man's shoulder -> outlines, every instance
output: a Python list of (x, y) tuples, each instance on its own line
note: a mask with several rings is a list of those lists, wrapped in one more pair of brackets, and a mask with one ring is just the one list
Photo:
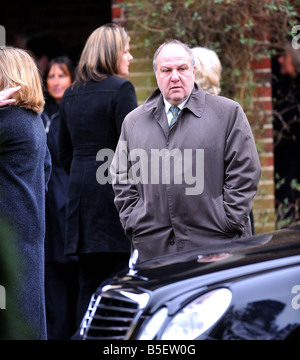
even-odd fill
[(126, 120), (127, 121), (134, 121), (135, 119), (153, 111), (159, 106), (160, 95), (160, 91), (157, 89), (146, 99), (144, 103), (133, 110), (127, 115)]
[(139, 106), (131, 111), (132, 112), (128, 113), (124, 120), (123, 124), (128, 127), (132, 128), (138, 119), (142, 118), (141, 117), (145, 112), (144, 108), (143, 110), (143, 105), (141, 105)]
[(234, 100), (224, 96), (220, 95), (215, 95), (207, 93), (206, 96), (206, 102), (210, 104), (215, 104), (215, 106), (220, 106), (233, 107), (235, 108), (240, 106), (238, 102)]
[(238, 117), (240, 118), (244, 117), (244, 112), (240, 104), (236, 101), (226, 97), (218, 95), (206, 94), (205, 106), (207, 110), (208, 109), (209, 109), (215, 113), (219, 117), (223, 119), (232, 119), (232, 120)]

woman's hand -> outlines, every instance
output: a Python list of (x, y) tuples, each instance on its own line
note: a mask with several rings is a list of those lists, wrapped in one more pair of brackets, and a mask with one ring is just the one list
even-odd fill
[(17, 91), (20, 90), (21, 86), (16, 86), (18, 87), (15, 87), (7, 89), (0, 91), (0, 106), (3, 106), (11, 104), (15, 102), (15, 99), (10, 99), (10, 96)]

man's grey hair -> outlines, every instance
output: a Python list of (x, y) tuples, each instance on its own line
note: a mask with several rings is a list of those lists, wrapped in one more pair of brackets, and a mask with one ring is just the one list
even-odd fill
[(176, 44), (182, 46), (187, 52), (190, 56), (192, 65), (194, 68), (195, 62), (194, 56), (189, 46), (185, 44), (180, 41), (175, 39), (176, 40), (169, 40), (165, 42), (161, 45), (159, 47), (156, 51), (153, 58), (153, 69), (155, 73), (157, 70), (157, 65), (156, 60), (158, 55), (165, 46), (172, 44)]

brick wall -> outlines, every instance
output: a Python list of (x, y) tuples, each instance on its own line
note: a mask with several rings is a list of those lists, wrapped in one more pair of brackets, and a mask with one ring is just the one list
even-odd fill
[(130, 47), (130, 51), (134, 58), (130, 65), (130, 80), (133, 84), (135, 88), (139, 105), (140, 103), (141, 105), (156, 87), (156, 82), (152, 66), (152, 54), (148, 54), (140, 43), (138, 34), (137, 34), (128, 28), (128, 21), (126, 24), (126, 17), (124, 11), (120, 5), (124, 0), (112, 0), (112, 21), (126, 27), (131, 38)]
[(275, 229), (275, 209), (274, 166), (273, 143), (272, 107), (271, 68), (271, 60), (267, 57), (261, 57), (251, 63), (251, 69), (253, 73), (253, 80), (256, 84), (253, 95), (252, 104), (252, 109), (247, 114), (256, 142), (262, 169), (262, 173), (258, 191), (254, 201), (253, 209), (255, 221), (255, 228), (256, 232), (263, 232)]
[[(275, 207), (274, 184), (273, 134), (272, 119), (272, 100), (271, 77), (271, 63), (269, 58), (263, 57), (252, 62), (251, 65), (253, 80), (256, 84), (254, 91), (251, 107), (247, 114), (256, 142), (262, 169), (262, 173), (257, 194), (254, 200), (253, 207), (253, 211), (255, 223), (255, 232), (259, 233), (274, 230), (275, 226)], [(139, 34), (132, 32), (128, 28), (131, 38), (131, 42), (130, 46), (134, 59), (131, 63), (130, 68), (130, 79), (135, 87), (139, 104), (143, 102), (156, 87), (156, 82), (152, 68), (152, 58), (153, 54), (148, 54), (143, 46), (139, 44)], [(112, 15), (113, 21), (126, 26), (126, 17), (123, 11), (120, 7), (121, 0), (112, 0)]]
[(119, 24), (120, 25), (125, 26), (126, 24), (124, 12), (120, 5), (123, 1), (124, 0), (113, 0), (111, 1), (112, 5), (112, 21)]

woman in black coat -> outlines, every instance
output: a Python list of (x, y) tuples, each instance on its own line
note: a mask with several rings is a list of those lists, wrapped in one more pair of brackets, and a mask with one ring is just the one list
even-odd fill
[(21, 314), (16, 313), (19, 325), (27, 329), (24, 338), (29, 339), (46, 339), (46, 330), (44, 284), (44, 246), (45, 224), (45, 195), (46, 187), (50, 174), (50, 156), (47, 148), (44, 128), (40, 114), (43, 109), (44, 102), (41, 79), (37, 68), (31, 56), (22, 50), (10, 47), (0, 47), (0, 90), (21, 85), (21, 89), (13, 95), (15, 103), (0, 108), (0, 218), (8, 224), (12, 230), (14, 235), (9, 248), (15, 248), (16, 254), (13, 264), (17, 275), (17, 282), (12, 290), (7, 292), (7, 297), (11, 302), (7, 304), (8, 309), (16, 304), (16, 308)]
[(69, 339), (74, 333), (76, 329), (75, 319), (78, 291), (78, 279), (76, 278), (77, 268), (77, 262), (75, 257), (64, 255), (66, 212), (68, 176), (60, 160), (58, 144), (58, 139), (60, 122), (59, 111), (60, 103), (66, 89), (71, 85), (74, 78), (73, 64), (69, 58), (65, 56), (59, 56), (50, 61), (44, 75), (47, 92), (45, 108), (42, 117), (46, 131), (48, 147), (51, 155), (52, 163), (52, 171), (48, 186), (48, 191), (46, 195), (46, 226), (45, 249), (45, 284), (47, 331), (48, 339), (52, 340), (63, 339)]
[(86, 310), (92, 294), (102, 281), (122, 267), (127, 265), (130, 251), (130, 244), (119, 221), (119, 216), (114, 204), (114, 194), (110, 183), (99, 184), (96, 177), (97, 170), (103, 161), (97, 161), (96, 156), (100, 149), (108, 149), (115, 150), (123, 121), (126, 115), (138, 105), (133, 85), (126, 79), (129, 75), (129, 63), (132, 59), (129, 49), (129, 38), (126, 32), (122, 27), (113, 24), (103, 26), (95, 30), (88, 39), (76, 70), (76, 81), (65, 93), (60, 106), (61, 125), (60, 132), (60, 143), (61, 157), (66, 169), (70, 174), (68, 192), (66, 239), (65, 254), (78, 254), (79, 268), (79, 295), (77, 319), (79, 325)]

